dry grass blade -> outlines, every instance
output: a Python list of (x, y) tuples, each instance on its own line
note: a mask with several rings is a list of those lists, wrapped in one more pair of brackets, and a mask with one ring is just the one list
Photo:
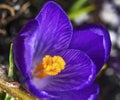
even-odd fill
[(11, 15), (11, 16), (15, 16), (15, 13), (14, 8), (11, 7), (11, 6), (4, 4), (0, 4), (0, 9), (6, 9), (10, 11)]
[(1, 26), (2, 25), (6, 25), (10, 22), (18, 18), (20, 17), (18, 16), (21, 16), (31, 4), (29, 3), (31, 2), (25, 2), (27, 3), (23, 4), (19, 11), (14, 15), (16, 16), (11, 16), (7, 18), (0, 21)]

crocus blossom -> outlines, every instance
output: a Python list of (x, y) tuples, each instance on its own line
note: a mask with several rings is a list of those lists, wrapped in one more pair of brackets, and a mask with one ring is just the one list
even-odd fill
[(16, 37), (13, 41), (13, 46), (14, 58), (16, 65), (24, 78), (24, 82), (27, 90), (33, 95), (39, 98), (48, 98), (54, 100), (96, 100), (99, 92), (99, 86), (93, 83), (97, 73), (106, 62), (110, 54), (111, 43), (110, 40), (109, 35), (105, 28), (100, 25), (92, 24), (81, 26), (78, 30), (74, 30), (69, 19), (66, 14), (60, 6), (52, 1), (48, 1), (43, 7), (36, 17), (36, 18), (31, 20), (24, 26)]

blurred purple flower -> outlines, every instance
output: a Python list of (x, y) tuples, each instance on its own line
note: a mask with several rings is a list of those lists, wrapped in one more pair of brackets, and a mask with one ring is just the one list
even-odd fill
[(74, 100), (72, 99), (79, 100), (96, 100), (98, 95), (99, 89), (98, 85), (92, 83), (96, 76), (96, 72), (98, 72), (107, 60), (109, 56), (110, 52), (111, 44), (108, 32), (100, 25), (92, 24), (81, 26), (79, 30), (74, 31), (70, 22), (66, 14), (59, 5), (51, 1), (46, 3), (40, 12), (35, 19), (30, 20), (22, 29), (13, 41), (13, 45), (14, 59), (17, 66), (22, 75), (25, 79), (25, 84), (28, 91), (35, 96), (39, 98), (51, 98), (54, 100)]
[(111, 57), (109, 61), (108, 65), (112, 68), (117, 72), (118, 76), (120, 75), (120, 57)]

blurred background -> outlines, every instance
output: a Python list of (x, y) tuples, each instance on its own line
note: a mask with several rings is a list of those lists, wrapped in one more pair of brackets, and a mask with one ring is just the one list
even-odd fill
[[(74, 27), (77, 27), (83, 24), (92, 23), (99, 23), (104, 25), (108, 30), (110, 34), (112, 45), (111, 55), (106, 65), (102, 71), (98, 76), (96, 80), (97, 83), (99, 83), (101, 89), (100, 91), (99, 100), (120, 100), (120, 0), (53, 0), (55, 1), (61, 5), (68, 15)], [(8, 71), (9, 63), (9, 53), (10, 45), (12, 42), (12, 40), (17, 34), (23, 25), (30, 19), (35, 17), (41, 8), (44, 3), (48, 1), (49, 0), (0, 0), (0, 76), (4, 77), (5, 79)]]

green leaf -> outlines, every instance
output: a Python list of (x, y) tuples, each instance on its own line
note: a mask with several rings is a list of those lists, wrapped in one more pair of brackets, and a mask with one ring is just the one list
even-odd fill
[(72, 20), (73, 20), (77, 17), (83, 14), (88, 13), (94, 10), (95, 9), (95, 5), (92, 5), (82, 8), (81, 9), (71, 13), (68, 13), (68, 15), (71, 21)]
[(80, 9), (82, 6), (88, 2), (88, 0), (76, 0), (76, 1), (72, 6), (70, 10), (70, 12), (73, 12)]
[(12, 97), (8, 94), (6, 94), (6, 96), (4, 100), (14, 100), (16, 99)]
[[(10, 47), (9, 59), (9, 63), (8, 76), (9, 78), (13, 79), (13, 60), (12, 47), (13, 44), (11, 42)], [(8, 94), (6, 93), (5, 99), (3, 100), (16, 100)]]
[(8, 76), (9, 78), (13, 78), (13, 65), (14, 67), (13, 62), (13, 57), (12, 48), (13, 44), (11, 43), (10, 47), (9, 60), (9, 65)]

